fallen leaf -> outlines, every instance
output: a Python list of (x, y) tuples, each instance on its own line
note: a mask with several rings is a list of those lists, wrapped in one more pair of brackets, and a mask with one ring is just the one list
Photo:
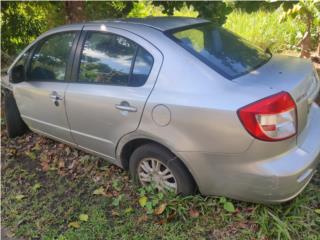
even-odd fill
[(139, 198), (139, 203), (141, 207), (144, 207), (146, 205), (147, 201), (148, 200), (146, 196), (143, 196)]
[(15, 199), (19, 201), (26, 197), (26, 196), (22, 194), (19, 194), (15, 196)]
[(81, 157), (79, 161), (83, 164), (83, 163), (87, 162), (90, 158), (90, 155), (86, 155), (82, 157)]
[(49, 166), (48, 162), (41, 162), (42, 169), (45, 173), (46, 172), (49, 170)]
[(35, 160), (36, 158), (36, 154), (34, 152), (28, 151), (25, 153), (31, 160)]
[(87, 222), (89, 217), (87, 214), (80, 214), (79, 216), (79, 220), (82, 221)]
[(157, 215), (161, 215), (164, 211), (167, 205), (166, 203), (162, 203), (154, 210), (154, 214)]
[(105, 195), (104, 189), (105, 188), (101, 187), (99, 188), (95, 190), (94, 190), (93, 194), (96, 195)]
[(174, 210), (171, 214), (170, 212), (170, 214), (167, 218), (167, 222), (169, 222), (175, 219), (176, 213)]
[(131, 207), (127, 208), (126, 208), (124, 212), (126, 214), (133, 212), (133, 208)]
[(156, 224), (162, 225), (166, 223), (166, 219), (161, 219), (155, 223), (158, 223)]
[(113, 209), (111, 213), (113, 217), (114, 216), (120, 216), (119, 212), (118, 212), (114, 210)]
[(71, 153), (71, 149), (68, 147), (66, 147), (65, 150), (67, 155), (69, 155)]
[(11, 239), (12, 238), (16, 235), (15, 234), (7, 229), (6, 228), (5, 232), (4, 232), (7, 237)]
[(146, 222), (148, 220), (148, 216), (144, 214), (145, 215), (140, 216), (137, 221), (139, 223)]
[(195, 210), (197, 209), (191, 208), (189, 211), (189, 213), (192, 218), (196, 218), (199, 217), (199, 211)]
[(80, 223), (76, 221), (72, 222), (71, 221), (68, 225), (69, 228), (73, 227), (74, 228), (80, 228)]
[(77, 165), (77, 160), (73, 160), (72, 162), (68, 167), (68, 169), (72, 169), (76, 167)]
[(58, 167), (60, 169), (64, 168), (65, 166), (65, 162), (63, 160), (59, 160)]
[(36, 143), (34, 147), (31, 149), (35, 151), (40, 151), (41, 149), (41, 145), (40, 147), (39, 143)]

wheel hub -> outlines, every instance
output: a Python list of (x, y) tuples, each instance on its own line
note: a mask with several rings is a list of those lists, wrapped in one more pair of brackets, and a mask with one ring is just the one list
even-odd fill
[(140, 161), (138, 169), (138, 174), (140, 182), (143, 186), (153, 183), (158, 190), (161, 191), (172, 191), (177, 192), (177, 184), (176, 180), (171, 171), (167, 166), (157, 159), (153, 158), (145, 158)]

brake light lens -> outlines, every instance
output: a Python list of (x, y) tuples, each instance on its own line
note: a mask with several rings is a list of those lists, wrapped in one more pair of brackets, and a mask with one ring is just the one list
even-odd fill
[(278, 141), (286, 139), (291, 137), (295, 135), (297, 131), (297, 110), (296, 105), (294, 101), (290, 95), (286, 92), (281, 92), (253, 103), (246, 106), (238, 110), (238, 115), (243, 125), (248, 132), (254, 137), (261, 140), (268, 141)]

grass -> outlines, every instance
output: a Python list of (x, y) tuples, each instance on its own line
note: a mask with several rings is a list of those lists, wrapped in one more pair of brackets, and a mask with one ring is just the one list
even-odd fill
[[(203, 197), (199, 195), (186, 197), (177, 197), (154, 192), (152, 188), (138, 188), (130, 181), (126, 172), (97, 158), (35, 134), (30, 133), (12, 140), (7, 138), (4, 128), (2, 132), (1, 168), (2, 178), (1, 184), (2, 190), (1, 200), (2, 214), (1, 223), (9, 232), (11, 236), (22, 237), (30, 239), (167, 239), (319, 239), (320, 233), (320, 188), (320, 173), (316, 174), (313, 180), (300, 196), (288, 203), (268, 206), (231, 200), (219, 197)], [(224, 207), (226, 202), (231, 204), (235, 209)]]
[(249, 13), (240, 10), (236, 10), (227, 16), (227, 20), (224, 26), (228, 29), (240, 35), (255, 44), (263, 48), (265, 48), (273, 43), (271, 50), (275, 52), (281, 52), (289, 49), (293, 50), (297, 49), (296, 45), (302, 37), (304, 33), (306, 28), (302, 21), (294, 19), (289, 19), (279, 24), (279, 19), (281, 14), (281, 10), (279, 9), (272, 12), (268, 12), (263, 10), (259, 10), (255, 12)]

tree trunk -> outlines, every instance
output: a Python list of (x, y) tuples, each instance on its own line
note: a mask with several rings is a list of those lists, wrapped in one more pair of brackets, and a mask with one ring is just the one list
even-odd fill
[(317, 57), (320, 58), (320, 27), (318, 27), (318, 45), (316, 53)]
[(64, 3), (66, 15), (66, 24), (75, 23), (83, 22), (85, 19), (84, 6), (84, 2), (82, 1), (65, 1)]
[(312, 20), (312, 16), (308, 16), (306, 21), (307, 27), (307, 31), (304, 35), (302, 40), (300, 41), (299, 45), (301, 46), (301, 50), (300, 57), (303, 58), (310, 58), (311, 54), (310, 52), (311, 52), (312, 43), (311, 42), (311, 30)]

